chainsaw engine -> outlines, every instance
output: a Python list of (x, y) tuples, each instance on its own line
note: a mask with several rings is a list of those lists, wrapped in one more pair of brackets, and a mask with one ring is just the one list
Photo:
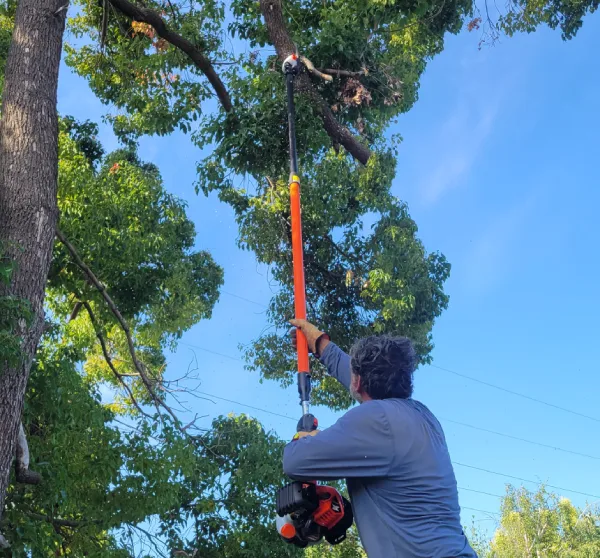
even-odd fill
[(277, 528), (280, 535), (285, 541), (300, 547), (305, 547), (317, 543), (323, 538), (332, 545), (338, 544), (346, 539), (346, 532), (351, 526), (353, 522), (353, 515), (350, 503), (335, 489), (329, 486), (319, 485), (314, 482), (303, 482), (297, 481), (288, 484), (281, 488), (277, 495)]

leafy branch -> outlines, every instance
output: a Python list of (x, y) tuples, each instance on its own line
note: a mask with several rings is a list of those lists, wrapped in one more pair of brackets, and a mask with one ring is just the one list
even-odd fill
[(109, 0), (112, 6), (124, 14), (136, 21), (150, 25), (154, 28), (159, 36), (186, 54), (200, 71), (202, 71), (212, 86), (225, 111), (229, 113), (233, 111), (233, 107), (229, 93), (221, 79), (214, 68), (211, 62), (205, 55), (200, 48), (179, 34), (169, 29), (166, 23), (159, 13), (151, 9), (138, 6), (126, 0)]

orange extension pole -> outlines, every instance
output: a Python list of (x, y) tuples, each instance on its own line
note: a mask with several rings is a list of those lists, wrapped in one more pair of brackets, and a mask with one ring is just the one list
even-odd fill
[[(306, 297), (303, 258), (302, 224), (301, 219), (300, 188), (299, 177), (292, 174), (290, 184), (291, 219), (294, 284), (294, 292), (295, 314), (296, 319), (306, 319)], [(303, 373), (309, 373), (310, 371), (308, 348), (307, 341), (303, 333), (299, 331), (297, 335), (297, 348), (298, 372)]]

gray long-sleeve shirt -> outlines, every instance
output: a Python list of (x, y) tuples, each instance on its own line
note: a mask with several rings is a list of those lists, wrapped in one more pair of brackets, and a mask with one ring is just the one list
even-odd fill
[[(412, 399), (369, 400), (350, 410), (333, 425), (313, 437), (305, 437), (286, 445), (283, 464), (286, 475), (297, 480), (334, 480), (346, 478), (359, 535), (369, 558), (477, 558), (462, 530), (456, 482), (442, 427), (430, 411), (422, 404)], [(351, 377), (349, 356), (331, 342), (323, 352), (321, 359), (330, 373), (349, 389)]]

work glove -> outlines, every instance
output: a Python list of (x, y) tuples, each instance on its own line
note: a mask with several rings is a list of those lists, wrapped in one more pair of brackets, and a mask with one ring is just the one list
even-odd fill
[(313, 436), (317, 435), (320, 431), (318, 430), (314, 430), (309, 432), (304, 431), (298, 432), (293, 436), (292, 440), (295, 441), (299, 439), (303, 438), (307, 436)]
[(306, 320), (301, 319), (299, 320), (294, 319), (290, 320), (290, 324), (296, 328), (291, 330), (290, 333), (292, 339), (292, 343), (295, 349), (297, 346), (297, 328), (306, 336), (308, 347), (310, 352), (317, 357), (319, 358), (326, 345), (323, 341), (329, 341), (330, 339), (328, 335)]

